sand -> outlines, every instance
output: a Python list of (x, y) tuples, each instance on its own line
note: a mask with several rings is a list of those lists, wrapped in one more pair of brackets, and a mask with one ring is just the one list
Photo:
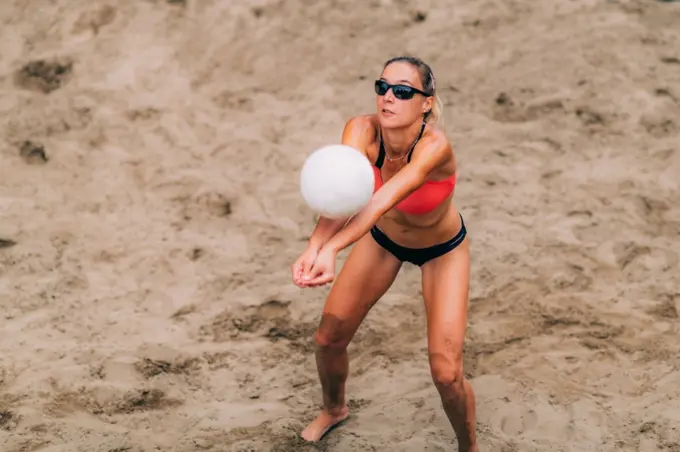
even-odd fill
[(482, 451), (680, 451), (680, 242), (680, 3), (649, 1), (422, 0), (320, 1), (5, 0), (0, 9), (0, 443), (3, 452), (292, 451), (454, 451), (457, 444), (430, 379), (419, 270), (407, 264), (395, 284), (369, 315), (351, 346), (351, 375), (347, 386), (353, 417), (315, 446), (301, 444), (296, 435), (316, 414), (321, 401), (311, 339), (328, 288), (301, 290), (292, 284), (289, 271), (315, 221), (299, 195), (298, 174), (305, 157), (317, 147), (339, 141), (345, 118), (374, 109), (372, 83), (385, 59), (407, 51), (432, 63), (445, 105), (444, 124), (456, 150), (460, 168), (456, 202), (470, 229), (473, 262), (465, 369), (477, 393), (479, 430)]

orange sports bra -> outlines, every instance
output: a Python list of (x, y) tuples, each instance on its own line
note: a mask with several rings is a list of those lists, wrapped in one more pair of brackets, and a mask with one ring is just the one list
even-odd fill
[[(416, 215), (421, 215), (432, 211), (447, 198), (454, 191), (456, 179), (455, 174), (444, 180), (438, 181), (427, 181), (395, 206), (396, 209), (407, 214)], [(386, 154), (383, 141), (381, 135), (379, 155), (373, 168), (375, 185), (374, 192), (378, 190), (383, 184), (381, 170)], [(423, 134), (426, 123), (423, 123), (420, 133), (408, 155), (407, 162), (410, 162), (412, 150)]]

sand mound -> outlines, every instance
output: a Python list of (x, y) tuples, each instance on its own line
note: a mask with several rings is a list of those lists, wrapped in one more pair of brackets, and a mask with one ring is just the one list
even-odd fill
[(289, 265), (301, 250), (315, 220), (298, 195), (298, 172), (305, 157), (316, 147), (338, 141), (346, 117), (373, 110), (372, 80), (387, 57), (410, 51), (433, 63), (446, 107), (445, 121), (461, 165), (457, 201), (471, 232), (473, 265), (469, 338), (465, 364), (478, 396), (479, 433), (484, 451), (680, 451), (679, 241), (680, 131), (680, 3), (629, 1), (427, 1), (381, 0), (368, 2), (145, 0), (135, 2), (6, 0), (0, 8), (0, 212), (0, 441), (3, 451), (381, 451), (450, 451), (456, 443), (429, 377), (419, 272), (409, 265), (369, 317), (352, 345), (349, 390), (354, 417), (317, 446), (302, 445), (295, 435), (315, 414), (320, 401), (311, 340), (326, 290), (299, 290), (290, 282)]

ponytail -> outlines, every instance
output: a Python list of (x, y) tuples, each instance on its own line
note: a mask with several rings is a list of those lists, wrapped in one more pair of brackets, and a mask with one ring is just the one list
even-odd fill
[(432, 124), (440, 125), (442, 121), (443, 111), (443, 102), (436, 92), (434, 95), (434, 101), (431, 110), (425, 114), (425, 122)]

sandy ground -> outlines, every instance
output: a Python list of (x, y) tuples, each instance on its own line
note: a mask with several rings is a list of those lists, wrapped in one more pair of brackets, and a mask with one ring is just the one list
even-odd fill
[(422, 0), (320, 1), (4, 0), (0, 8), (0, 445), (3, 452), (292, 451), (453, 451), (456, 443), (429, 376), (419, 271), (406, 265), (395, 286), (372, 311), (351, 347), (350, 401), (354, 416), (317, 446), (301, 445), (295, 435), (316, 413), (321, 400), (310, 339), (327, 289), (299, 290), (290, 281), (289, 269), (315, 222), (298, 193), (298, 174), (305, 157), (317, 147), (338, 141), (346, 117), (373, 110), (372, 80), (388, 57), (408, 51), (432, 62), (445, 104), (445, 123), (461, 164), (456, 200), (470, 228), (473, 257), (470, 318), (465, 365), (478, 396), (479, 434), (483, 451), (680, 451), (680, 270), (680, 3), (649, 1)]

